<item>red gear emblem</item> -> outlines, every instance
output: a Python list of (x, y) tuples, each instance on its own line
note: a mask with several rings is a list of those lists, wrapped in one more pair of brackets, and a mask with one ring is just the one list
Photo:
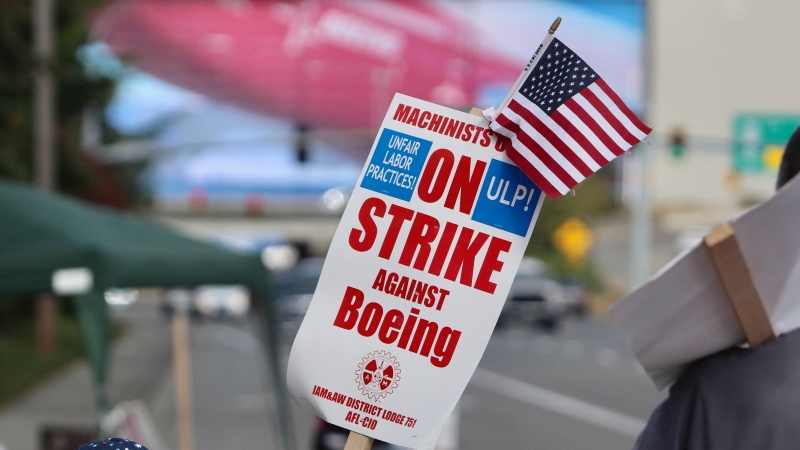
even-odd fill
[(363, 358), (356, 371), (356, 382), (358, 387), (364, 395), (375, 400), (385, 397), (393, 392), (396, 387), (400, 372), (399, 364), (394, 357), (389, 352), (383, 351), (370, 352), (365, 358)]

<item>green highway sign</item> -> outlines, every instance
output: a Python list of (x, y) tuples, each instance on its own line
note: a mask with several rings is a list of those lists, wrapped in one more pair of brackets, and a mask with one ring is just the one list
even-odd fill
[(738, 172), (761, 172), (767, 170), (773, 171), (777, 169), (786, 143), (792, 134), (800, 125), (800, 114), (796, 115), (762, 114), (743, 113), (734, 117), (733, 128), (732, 157), (734, 170)]

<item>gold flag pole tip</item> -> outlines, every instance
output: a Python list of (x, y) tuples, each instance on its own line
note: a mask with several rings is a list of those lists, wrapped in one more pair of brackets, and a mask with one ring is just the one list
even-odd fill
[(562, 20), (562, 18), (560, 17), (556, 17), (558, 18), (554, 21), (549, 30), (549, 34), (554, 34), (555, 32), (558, 28)]

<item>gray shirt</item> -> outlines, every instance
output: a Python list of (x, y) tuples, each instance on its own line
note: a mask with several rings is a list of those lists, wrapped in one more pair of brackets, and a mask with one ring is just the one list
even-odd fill
[(668, 397), (652, 414), (646, 427), (637, 440), (633, 450), (742, 450), (800, 449), (800, 329), (752, 349), (732, 348), (693, 362), (670, 388)]

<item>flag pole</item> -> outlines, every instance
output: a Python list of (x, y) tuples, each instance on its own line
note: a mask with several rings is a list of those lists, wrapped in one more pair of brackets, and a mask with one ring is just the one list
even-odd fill
[(548, 46), (554, 35), (562, 20), (561, 16), (557, 18), (552, 24), (546, 36), (532, 57), (519, 76), (503, 101), (497, 109), (496, 115), (499, 115), (508, 104), (514, 94), (519, 88), (524, 81), (529, 71), (538, 61), (541, 51)]

